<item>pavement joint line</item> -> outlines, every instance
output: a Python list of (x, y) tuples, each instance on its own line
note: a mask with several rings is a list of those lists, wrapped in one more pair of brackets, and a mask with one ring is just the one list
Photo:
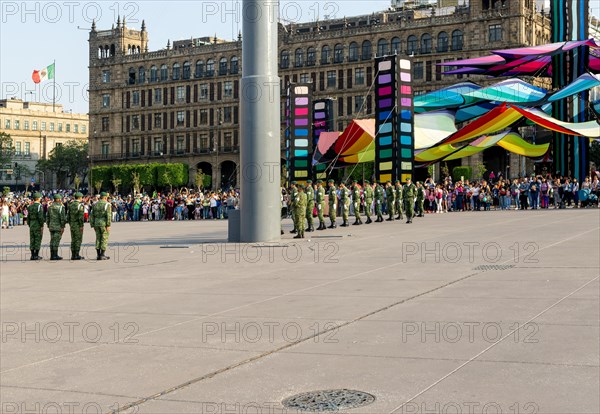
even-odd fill
[(64, 392), (76, 394), (91, 395), (101, 396), (106, 397), (131, 398), (137, 398), (130, 396), (126, 395), (110, 394), (99, 392), (93, 392), (78, 390), (72, 390), (58, 389), (39, 387), (29, 387), (14, 385), (10, 385), (2, 384), (1, 387), (4, 388), (22, 389), (27, 390), (45, 391), (54, 392)]
[[(391, 411), (390, 414), (393, 414), (410, 402), (417, 398), (457, 372), (470, 363), (474, 361), (479, 357), (512, 335), (537, 318), (550, 310), (591, 283), (599, 279), (600, 279), (600, 276), (597, 276), (553, 304), (540, 312), (522, 324), (516, 329), (514, 329), (504, 336), (490, 345), (468, 360), (421, 391)], [(505, 361), (497, 361), (501, 363)]]
[[(342, 354), (318, 352), (307, 352), (289, 351), (284, 354), (305, 355), (312, 355), (331, 356), (345, 358), (347, 357), (352, 358), (357, 357), (383, 359), (397, 360), (426, 360), (435, 361), (458, 362), (463, 362), (468, 360), (464, 358), (441, 358), (429, 357), (407, 356), (391, 356), (379, 355), (357, 354)], [(600, 365), (588, 364), (579, 364), (557, 363), (538, 361), (523, 361), (501, 360), (478, 359), (478, 360), (472, 362), (481, 363), (505, 363), (531, 365), (554, 366), (577, 368), (598, 368)]]
[[(90, 349), (96, 348), (98, 346), (94, 346), (88, 348), (73, 352), (64, 355), (60, 355), (55, 357), (25, 365), (8, 370), (2, 372), (7, 372), (22, 368), (60, 358), (67, 355), (70, 355), (86, 351)], [(398, 263), (391, 265), (365, 272), (358, 273), (357, 275), (353, 275), (339, 279), (336, 279), (323, 284), (300, 290), (300, 291), (305, 290), (317, 288), (323, 286), (348, 279), (358, 275), (371, 273), (371, 272), (397, 265)], [(265, 302), (261, 301), (252, 304), (244, 305), (231, 309), (222, 311), (216, 314), (212, 315), (208, 315), (205, 317), (214, 316), (223, 313), (241, 308), (263, 302)], [(470, 277), (484, 272), (478, 272), (456, 280), (448, 284), (444, 285), (432, 290), (440, 289), (450, 284), (456, 283), (462, 280)], [(159, 329), (160, 330), (166, 329), (186, 323), (202, 319), (206, 319), (203, 317), (201, 318), (196, 318), (173, 325)], [(544, 223), (541, 225), (547, 225), (552, 224), (558, 222), (562, 222), (567, 221), (573, 219), (573, 217), (564, 220), (560, 220), (555, 222), (549, 223)], [(373, 236), (363, 239), (348, 239), (349, 243), (353, 240), (362, 241), (371, 238), (379, 237), (377, 236)], [(224, 368), (224, 370), (228, 370), (236, 367), (244, 363), (243, 361), (233, 366)], [(509, 221), (521, 221), (525, 219), (530, 220), (532, 216), (521, 218)], [(268, 299), (270, 300), (289, 295), (282, 295)], [(314, 335), (320, 335), (329, 331), (323, 331), (322, 332), (318, 332)], [(490, 227), (496, 224), (491, 222), (489, 225), (481, 227)], [(409, 300), (412, 298), (407, 298), (399, 303), (403, 303), (407, 300)], [(540, 217), (544, 214), (539, 214), (534, 216), (532, 217)], [(456, 231), (452, 232), (449, 232), (449, 234), (456, 235)], [(272, 273), (278, 272), (281, 269), (275, 269)], [(515, 233), (514, 231), (508, 234), (513, 236)], [(423, 292), (422, 295), (426, 294), (431, 292)], [(468, 230), (466, 229), (461, 232), (468, 232)], [(143, 334), (153, 333), (151, 331)], [(248, 279), (246, 278), (241, 278), (240, 280)], [(304, 340), (313, 339), (311, 337)], [(550, 245), (545, 247), (546, 248), (554, 245)], [(176, 260), (170, 262), (178, 262)], [(563, 241), (556, 243), (555, 244), (561, 243)], [(128, 266), (129, 269), (133, 266)], [(295, 292), (290, 292), (291, 295)], [(506, 222), (502, 223), (506, 225)], [(438, 241), (438, 238), (434, 239)], [(368, 314), (364, 317), (369, 316)], [(562, 241), (569, 240), (566, 239)], [(369, 250), (374, 250), (373, 248)], [(588, 232), (582, 233), (584, 234)]]
[[(444, 288), (475, 276), (485, 273), (485, 271), (479, 271), (449, 282), (445, 284), (391, 304), (358, 317), (350, 321), (334, 327), (320, 331), (294, 342), (289, 343), (278, 348), (272, 350), (238, 362), (175, 386), (139, 400), (125, 405), (117, 410), (112, 411), (108, 414), (116, 414), (169, 394), (194, 384), (214, 377), (220, 374), (261, 359), (268, 356), (303, 343), (331, 331), (341, 329), (353, 323), (367, 318), (375, 314), (383, 312), (406, 302)], [(483, 354), (487, 349), (491, 349), (494, 345), (505, 339), (534, 319), (535, 317), (530, 320), (511, 332), (489, 347), (469, 360), (447, 375), (411, 399), (392, 411), (391, 414), (426, 391), (470, 362), (477, 357)], [(564, 239), (538, 249), (543, 250), (593, 231), (598, 230), (599, 227), (592, 229)], [(555, 306), (593, 281), (600, 278), (600, 276), (589, 281), (575, 291), (560, 300), (536, 316), (536, 317)], [(398, 265), (400, 263), (394, 263), (380, 268), (367, 271), (360, 273), (369, 273)], [(328, 282), (312, 288), (317, 288), (334, 282)], [(352, 275), (336, 281), (349, 279), (355, 275)], [(509, 259), (503, 263), (507, 263), (514, 259)], [(245, 307), (249, 305), (244, 305), (240, 307)], [(302, 288), (300, 291), (307, 290)]]
[[(395, 266), (400, 263), (395, 263), (376, 269), (369, 270), (345, 277), (331, 280), (321, 284), (276, 296), (260, 301), (235, 307), (212, 314), (205, 315), (160, 328), (137, 335), (135, 337), (157, 332), (200, 320), (237, 310), (250, 306), (292, 295), (302, 291), (319, 288), (334, 283), (343, 281), (357, 276), (371, 273), (380, 270)], [(84, 349), (56, 356), (9, 369), (10, 370), (0, 371), (0, 373), (10, 372), (18, 369), (47, 362), (67, 356), (87, 351), (103, 345), (96, 345)], [(541, 225), (545, 226), (570, 220), (574, 217), (570, 217), (565, 220), (560, 220), (552, 222), (545, 222)], [(528, 220), (532, 217), (520, 217), (510, 221), (516, 222), (524, 220)], [(460, 281), (470, 276), (485, 273), (481, 271), (455, 281)], [(481, 227), (490, 227), (498, 224), (490, 222), (490, 224)], [(277, 273), (281, 269), (276, 269), (266, 274)], [(378, 237), (378, 235), (375, 235), (361, 240), (365, 240)], [(458, 232), (469, 232), (471, 229), (465, 229)], [(143, 267), (144, 265), (139, 266), (127, 266), (127, 268), (136, 267)], [(440, 288), (448, 286), (450, 284), (440, 285)], [(438, 240), (439, 236), (436, 238), (431, 238), (428, 240)], [(113, 305), (100, 309), (110, 309)], [(165, 263), (177, 262), (179, 260), (174, 260)], [(244, 280), (251, 278), (251, 275), (246, 278), (239, 279)], [(545, 216), (542, 214), (537, 214), (536, 217)], [(456, 235), (456, 232), (448, 232), (452, 235)], [(360, 241), (357, 239), (347, 239), (350, 241), (355, 240)], [(506, 234), (513, 235), (514, 231)], [(502, 263), (509, 263), (510, 259)], [(316, 263), (312, 262), (307, 265), (312, 265)], [(377, 250), (378, 247), (369, 250)], [(503, 221), (503, 226), (507, 223)], [(1, 276), (0, 278), (0, 287), (1, 285)], [(589, 231), (582, 233), (583, 235)]]
[[(586, 283), (548, 307), (524, 323), (520, 324), (518, 328), (513, 330), (503, 337), (489, 346), (449, 373), (442, 377), (390, 412), (390, 414), (394, 413), (404, 406), (429, 390), (464, 367), (507, 338), (511, 335), (520, 330), (526, 325), (556, 306), (588, 285), (597, 280), (600, 279), (600, 275), (596, 277), (586, 282)], [(577, 235), (569, 237), (539, 249), (539, 250), (543, 250), (565, 242), (566, 241), (579, 237), (592, 231), (597, 231), (599, 227), (588, 230)]]

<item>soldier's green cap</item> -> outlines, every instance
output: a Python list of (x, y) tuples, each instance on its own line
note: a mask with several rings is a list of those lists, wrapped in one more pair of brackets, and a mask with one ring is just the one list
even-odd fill
[(357, 183), (359, 182), (355, 179), (351, 182), (356, 183)]
[(329, 183), (333, 183), (336, 182), (332, 179), (329, 179), (328, 182)]
[(299, 184), (298, 187), (299, 189), (303, 189), (306, 187), (302, 184)]
[(101, 192), (100, 195), (100, 197), (107, 197), (108, 195), (108, 193), (106, 192)]
[(312, 184), (312, 180), (307, 180), (306, 183), (308, 184)]
[(370, 184), (370, 181), (368, 180), (364, 180), (365, 185), (366, 184)]
[(401, 182), (401, 181), (397, 179), (395, 182), (397, 184)]
[(322, 184), (323, 182), (323, 181), (319, 179), (319, 180), (316, 181), (317, 184)]
[(33, 198), (36, 199), (41, 199), (42, 196), (41, 193), (37, 192), (33, 194)]
[(78, 192), (74, 194), (74, 197), (77, 198), (82, 198), (83, 196), (83, 194), (79, 192)]
[(62, 199), (62, 195), (57, 193), (58, 194), (54, 194), (53, 197), (54, 200), (61, 199)]
[(297, 182), (296, 181), (292, 181), (291, 184), (292, 185), (297, 185)]

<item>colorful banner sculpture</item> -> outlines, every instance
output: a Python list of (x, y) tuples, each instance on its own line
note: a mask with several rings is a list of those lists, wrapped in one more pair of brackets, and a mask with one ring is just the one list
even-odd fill
[(286, 110), (287, 125), (286, 134), (286, 144), (287, 149), (286, 154), (290, 181), (304, 182), (312, 176), (312, 168), (311, 155), (313, 151), (311, 128), (312, 119), (311, 84), (290, 84), (288, 91), (288, 98)]
[(375, 113), (376, 119), (375, 129), (377, 132), (375, 144), (375, 179), (380, 182), (384, 182), (394, 180), (397, 176), (397, 113), (396, 109), (397, 89), (397, 82), (396, 78), (397, 72), (397, 63), (396, 56), (386, 56), (375, 59)]
[[(313, 148), (317, 149), (320, 137), (323, 132), (330, 132), (333, 128), (333, 116), (332, 99), (324, 99), (320, 100), (315, 100), (313, 104), (313, 117), (312, 121), (313, 141)], [(325, 180), (327, 176), (326, 173), (327, 164), (315, 164), (313, 159), (313, 176), (317, 179)]]
[(397, 178), (404, 182), (408, 179), (413, 179), (414, 165), (415, 135), (412, 78), (412, 62), (407, 59), (400, 59), (399, 64), (400, 69), (399, 74), (399, 93), (398, 102), (399, 106), (398, 135), (398, 145), (397, 149), (398, 155), (398, 171)]

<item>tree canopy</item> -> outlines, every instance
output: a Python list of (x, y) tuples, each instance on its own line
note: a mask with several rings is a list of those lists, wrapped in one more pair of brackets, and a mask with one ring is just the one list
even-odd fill
[(62, 145), (57, 145), (50, 153), (47, 159), (40, 159), (37, 164), (37, 169), (45, 172), (45, 174), (56, 174), (58, 188), (64, 188), (73, 183), (76, 175), (85, 178), (88, 168), (88, 143), (79, 141), (71, 140)]

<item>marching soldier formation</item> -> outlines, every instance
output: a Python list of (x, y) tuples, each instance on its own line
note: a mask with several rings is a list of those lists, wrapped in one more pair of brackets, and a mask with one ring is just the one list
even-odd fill
[[(33, 261), (42, 260), (40, 253), (44, 225), (47, 225), (50, 232), (50, 261), (56, 261), (64, 259), (59, 254), (60, 243), (67, 223), (69, 224), (71, 237), (71, 260), (84, 260), (80, 253), (84, 229), (84, 207), (82, 203), (83, 193), (76, 192), (70, 203), (63, 203), (61, 194), (55, 194), (52, 202), (45, 211), (40, 201), (42, 197), (40, 193), (33, 193), (34, 202), (27, 207), (28, 217), (27, 222), (29, 227), (31, 259)], [(107, 260), (110, 258), (105, 255), (107, 248), (112, 215), (111, 206), (107, 201), (108, 193), (101, 193), (99, 201), (95, 203), (91, 210), (90, 223), (96, 233), (96, 240), (97, 260)]]
[[(304, 233), (314, 231), (313, 215), (318, 217), (319, 225), (316, 230), (336, 229), (338, 211), (342, 218), (341, 227), (348, 227), (350, 214), (354, 215), (353, 225), (369, 224), (376, 222), (403, 220), (405, 215), (407, 224), (412, 223), (415, 216), (423, 217), (424, 188), (420, 182), (416, 185), (408, 178), (403, 186), (400, 180), (372, 184), (366, 179), (361, 187), (357, 180), (353, 180), (350, 189), (343, 183), (336, 186), (334, 180), (330, 179), (327, 183), (327, 190), (323, 185), (323, 180), (317, 180), (314, 186), (311, 180), (306, 180), (306, 187), (296, 182), (291, 182), (290, 193), (290, 199), (294, 229), (290, 232), (297, 234), (294, 238), (304, 238)], [(325, 224), (326, 196), (328, 200), (330, 226)], [(361, 213), (365, 214), (366, 218), (364, 224), (361, 217)], [(383, 216), (384, 212), (389, 216), (386, 220)], [(373, 214), (376, 219), (372, 220)]]

